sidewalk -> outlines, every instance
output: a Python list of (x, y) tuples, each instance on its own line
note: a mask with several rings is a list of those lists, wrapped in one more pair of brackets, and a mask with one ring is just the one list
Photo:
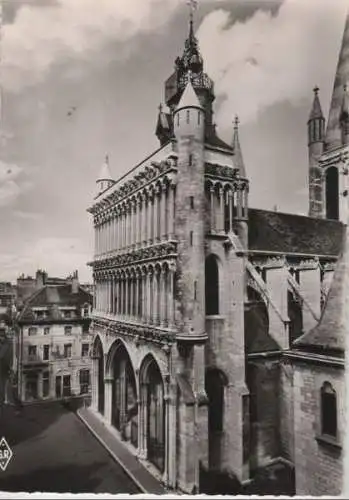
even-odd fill
[(77, 415), (90, 431), (111, 455), (115, 461), (117, 461), (142, 492), (161, 495), (167, 493), (166, 489), (137, 459), (115, 436), (88, 408), (81, 408), (77, 411)]

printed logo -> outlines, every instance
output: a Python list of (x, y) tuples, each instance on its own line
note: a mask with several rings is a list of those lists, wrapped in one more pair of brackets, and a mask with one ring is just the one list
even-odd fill
[(6, 440), (3, 436), (0, 441), (0, 470), (5, 471), (12, 457), (13, 453)]

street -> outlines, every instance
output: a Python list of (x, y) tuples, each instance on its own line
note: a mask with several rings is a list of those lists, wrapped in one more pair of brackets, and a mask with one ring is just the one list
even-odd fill
[(127, 493), (134, 494), (139, 493), (138, 489), (122, 469), (92, 435), (74, 413), (69, 411), (56, 403), (25, 406), (21, 415), (16, 415), (13, 407), (6, 406), (0, 418), (0, 439), (4, 436), (13, 452), (13, 456), (6, 470), (0, 470), (0, 491), (19, 491), (32, 492), (37, 491), (65, 493), (109, 493), (114, 494)]

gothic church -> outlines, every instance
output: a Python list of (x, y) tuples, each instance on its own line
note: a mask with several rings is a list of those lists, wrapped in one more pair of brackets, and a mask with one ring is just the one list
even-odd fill
[(90, 207), (95, 231), (95, 250), (92, 265), (95, 285), (92, 402), (90, 410), (102, 419), (167, 488), (189, 493), (202, 491), (201, 474), (215, 472), (235, 477), (243, 484), (253, 480), (257, 471), (279, 462), (295, 470), (295, 492), (300, 495), (340, 494), (343, 474), (344, 390), (344, 338), (346, 326), (341, 317), (348, 288), (349, 244), (346, 226), (348, 214), (349, 118), (349, 18), (346, 23), (335, 80), (330, 113), (326, 128), (317, 88), (308, 122), (309, 156), (309, 217), (248, 208), (249, 179), (239, 141), (238, 119), (234, 124), (231, 145), (218, 138), (213, 120), (214, 84), (205, 71), (191, 17), (183, 54), (175, 60), (175, 70), (165, 83), (166, 110), (160, 107), (156, 129), (160, 148), (118, 180), (112, 178), (107, 158), (97, 181), (98, 193)]

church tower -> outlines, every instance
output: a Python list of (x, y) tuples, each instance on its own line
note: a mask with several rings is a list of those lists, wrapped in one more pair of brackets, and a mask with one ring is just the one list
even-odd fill
[(308, 122), (308, 140), (309, 174), (309, 216), (316, 217), (321, 217), (323, 208), (322, 199), (322, 192), (321, 169), (319, 166), (319, 161), (324, 149), (324, 138), (325, 124), (318, 93), (320, 88), (316, 87), (314, 89), (314, 99)]
[(191, 82), (191, 72), (189, 71), (187, 77), (187, 83), (174, 115), (174, 131), (177, 142), (178, 156), (177, 196), (176, 201), (176, 229), (179, 245), (178, 252), (180, 259), (179, 286), (181, 290), (180, 315), (183, 320), (182, 330), (183, 336), (201, 336), (205, 330), (205, 295), (204, 290), (205, 284), (202, 269), (202, 263), (205, 259), (204, 246), (204, 224), (205, 202), (204, 171), (204, 144), (205, 112), (199, 101)]
[[(325, 137), (322, 147), (322, 131), (323, 123), (320, 117), (320, 108), (315, 96), (313, 110), (315, 115), (308, 121), (309, 145), (309, 170), (310, 210), (310, 215), (336, 220), (347, 223), (348, 216), (347, 199), (349, 186), (348, 182), (349, 136), (349, 98), (347, 86), (349, 81), (349, 11), (347, 14), (333, 89), (331, 102)], [(317, 158), (323, 146), (323, 152), (317, 163)], [(320, 196), (319, 182), (321, 178), (321, 198)]]

